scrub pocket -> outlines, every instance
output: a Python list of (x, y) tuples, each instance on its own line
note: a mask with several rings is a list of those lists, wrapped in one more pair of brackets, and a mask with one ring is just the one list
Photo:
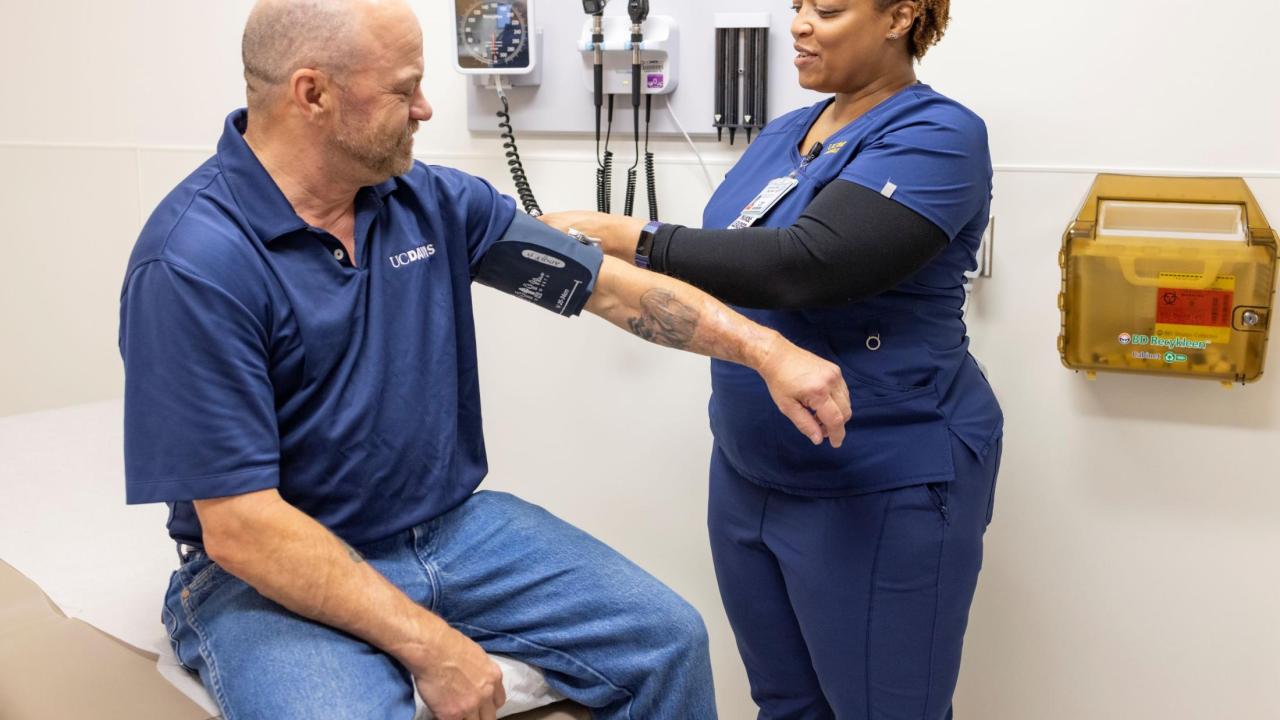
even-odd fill
[(842, 367), (851, 395), (852, 417), (845, 425), (846, 436), (841, 448), (832, 448), (828, 442), (816, 447), (792, 427), (779, 427), (777, 435), (778, 466), (786, 473), (779, 483), (800, 492), (811, 494), (846, 491), (870, 492), (891, 487), (949, 481), (954, 477), (949, 431), (939, 405), (938, 393), (933, 385), (915, 388), (894, 387), (860, 376)]
[(1003, 435), (996, 439), (991, 461), (991, 480), (990, 491), (987, 508), (984, 527), (989, 525), (993, 520), (994, 506), (1002, 457), (1003, 447)]

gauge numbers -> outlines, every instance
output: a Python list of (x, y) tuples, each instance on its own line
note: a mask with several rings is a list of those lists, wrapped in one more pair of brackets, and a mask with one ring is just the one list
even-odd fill
[(473, 61), (487, 67), (521, 67), (528, 64), (526, 49), (528, 28), (526, 18), (517, 3), (483, 0), (469, 4), (469, 9), (459, 16), (459, 56), (467, 55)]

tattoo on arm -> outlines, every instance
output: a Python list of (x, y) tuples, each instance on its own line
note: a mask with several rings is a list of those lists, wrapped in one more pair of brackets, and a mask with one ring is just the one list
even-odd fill
[(673, 293), (662, 289), (650, 289), (641, 298), (641, 316), (627, 320), (632, 333), (645, 340), (676, 349), (685, 349), (691, 344), (701, 319), (700, 314), (696, 309), (678, 300)]
[(354, 563), (359, 564), (365, 562), (365, 558), (355, 549), (350, 545), (340, 538), (338, 538), (346, 550), (350, 558)]

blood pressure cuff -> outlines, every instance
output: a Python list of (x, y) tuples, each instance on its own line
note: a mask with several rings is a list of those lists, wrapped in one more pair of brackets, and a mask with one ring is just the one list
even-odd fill
[(473, 279), (482, 284), (530, 302), (543, 308), (564, 316), (576, 316), (583, 310), (593, 290), (604, 257), (601, 249), (581, 243), (525, 214), (517, 212), (507, 232), (489, 247), (475, 268)]

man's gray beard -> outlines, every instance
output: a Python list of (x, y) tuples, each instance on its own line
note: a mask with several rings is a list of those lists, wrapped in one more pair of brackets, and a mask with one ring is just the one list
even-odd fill
[(412, 145), (417, 123), (414, 123), (398, 138), (393, 146), (389, 147), (377, 139), (361, 133), (359, 129), (345, 125), (334, 138), (334, 145), (360, 166), (378, 177), (387, 179), (408, 173), (413, 166)]

